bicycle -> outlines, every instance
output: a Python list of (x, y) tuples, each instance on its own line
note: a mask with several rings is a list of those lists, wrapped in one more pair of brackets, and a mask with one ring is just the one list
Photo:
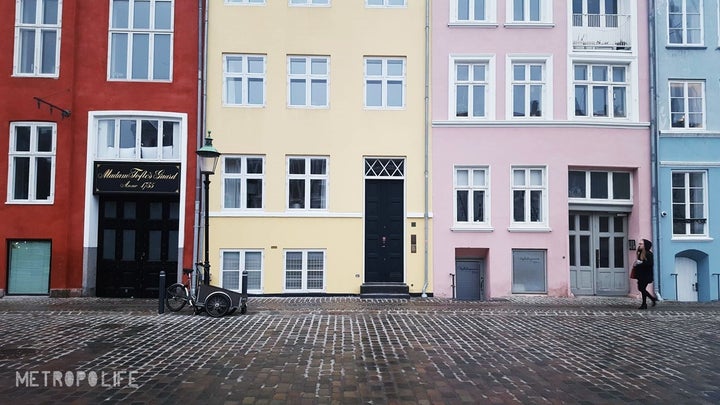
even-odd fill
[[(204, 284), (200, 282), (200, 272), (198, 267), (203, 263), (196, 263), (196, 269), (183, 269), (183, 273), (186, 277), (187, 281), (183, 283), (175, 283), (169, 286), (166, 290), (165, 303), (169, 310), (173, 312), (180, 311), (185, 305), (190, 304), (195, 314), (199, 314), (203, 311), (207, 312), (211, 317), (221, 317), (227, 314), (232, 314), (240, 306), (242, 314), (246, 313), (247, 309), (246, 303), (247, 299), (246, 292), (242, 295), (232, 291)], [(191, 281), (194, 281), (194, 288), (191, 288)]]

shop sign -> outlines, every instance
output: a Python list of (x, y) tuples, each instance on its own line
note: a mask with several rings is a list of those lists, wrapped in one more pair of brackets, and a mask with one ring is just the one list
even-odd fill
[(150, 163), (128, 162), (94, 162), (93, 194), (117, 193), (175, 194), (180, 194), (180, 163)]

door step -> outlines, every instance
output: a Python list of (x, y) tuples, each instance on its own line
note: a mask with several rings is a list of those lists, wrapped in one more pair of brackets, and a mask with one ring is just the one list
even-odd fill
[(363, 299), (387, 298), (410, 299), (409, 288), (407, 284), (403, 283), (392, 283), (373, 282), (362, 284), (360, 288), (360, 297)]

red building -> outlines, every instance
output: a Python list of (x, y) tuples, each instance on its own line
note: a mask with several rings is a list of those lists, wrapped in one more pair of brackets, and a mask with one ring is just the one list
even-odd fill
[(169, 281), (174, 282), (183, 267), (192, 267), (193, 257), (196, 180), (195, 150), (198, 146), (198, 34), (198, 2), (171, 0), (21, 0), (0, 2), (0, 133), (9, 135), (0, 137), (0, 173), (0, 188), (6, 195), (0, 206), (0, 294), (89, 295), (120, 297), (156, 297), (159, 271), (165, 271)]

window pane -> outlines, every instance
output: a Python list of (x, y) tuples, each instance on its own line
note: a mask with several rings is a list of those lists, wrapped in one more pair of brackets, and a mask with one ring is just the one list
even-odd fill
[(113, 0), (112, 11), (112, 28), (129, 28), (128, 18), (129, 14), (129, 0)]
[(49, 198), (51, 189), (52, 158), (48, 157), (38, 157), (36, 160), (36, 182), (35, 199), (40, 200), (46, 200)]
[(517, 222), (521, 222), (525, 221), (525, 191), (513, 191), (513, 220)]
[(305, 181), (301, 180), (291, 179), (289, 182), (289, 208), (293, 208), (300, 209), (305, 208)]
[(10, 245), (8, 256), (8, 293), (15, 294), (49, 294), (51, 242), (45, 241), (12, 241)]
[(289, 159), (289, 173), (292, 174), (304, 174), (305, 172), (305, 159)]
[(366, 60), (366, 74), (369, 76), (377, 76), (382, 75), (382, 61), (380, 60)]
[(12, 180), (14, 184), (13, 195), (13, 199), (20, 199), (25, 200), (29, 198), (29, 184), (30, 162), (30, 157), (14, 157), (13, 162), (13, 178)]
[(513, 116), (520, 117), (525, 116), (525, 85), (514, 85), (513, 88)]
[(247, 158), (246, 162), (247, 168), (247, 173), (256, 174), (262, 174), (263, 170), (263, 164), (262, 166), (263, 160), (260, 158)]
[(530, 190), (530, 222), (542, 222), (543, 220), (542, 194), (542, 191), (536, 190)]
[(316, 106), (327, 106), (327, 80), (312, 80), (311, 85), (311, 105)]
[(458, 0), (458, 17), (457, 15), (458, 20), (462, 20), (464, 21), (469, 20), (469, 0)]
[(310, 173), (313, 174), (326, 174), (327, 172), (327, 160), (323, 159), (311, 159), (310, 164), (311, 168)]
[(468, 96), (468, 86), (457, 86), (456, 93), (456, 117), (468, 117), (468, 104), (469, 103)]
[(403, 102), (402, 91), (403, 89), (402, 82), (396, 81), (388, 81), (387, 97), (388, 97), (387, 105), (393, 107), (403, 107)]
[(477, 85), (473, 87), (473, 117), (485, 117), (485, 86)]
[(376, 107), (382, 106), (382, 86), (380, 81), (368, 81), (366, 87), (366, 100), (367, 106)]
[(603, 117), (608, 115), (608, 97), (607, 93), (608, 89), (606, 86), (593, 86), (592, 90), (593, 92), (593, 116), (603, 116)]
[(245, 270), (261, 270), (261, 252), (245, 252)]
[(586, 173), (582, 171), (570, 171), (568, 175), (568, 198), (586, 198)]
[(304, 79), (292, 79), (290, 82), (290, 105), (306, 105), (305, 97), (306, 99), (305, 81)]
[(257, 78), (249, 78), (248, 81), (248, 103), (255, 105), (262, 105), (264, 98), (263, 83), (263, 79)]
[(247, 208), (262, 208), (262, 179), (248, 179), (247, 182), (247, 187), (246, 193), (247, 195), (246, 200)]
[(171, 11), (171, 2), (167, 1), (157, 1), (155, 9), (155, 29), (170, 29), (171, 27), (172, 16)]
[(311, 74), (316, 75), (323, 75), (327, 74), (327, 60), (325, 59), (320, 59), (312, 58), (310, 64), (311, 62)]
[(473, 185), (478, 186), (485, 186), (485, 172), (482, 170), (473, 170)]
[(225, 179), (224, 202), (224, 208), (241, 208), (241, 187), (242, 183), (241, 179)]
[(475, 222), (484, 222), (484, 197), (485, 191), (473, 191), (473, 218)]
[(240, 252), (223, 252), (222, 256), (223, 258), (223, 270), (240, 270)]
[(160, 80), (168, 80), (170, 77), (170, 66), (171, 56), (170, 58), (171, 46), (170, 35), (155, 35), (154, 38), (153, 75), (153, 79)]
[(326, 197), (325, 199), (326, 191), (326, 180), (321, 180), (313, 179), (310, 181), (311, 189), (311, 195), (310, 208), (317, 209), (326, 209)]
[(52, 127), (37, 127), (37, 152), (51, 152), (52, 150), (53, 138), (53, 134)]
[(20, 152), (30, 152), (31, 136), (31, 127), (27, 126), (18, 126), (15, 130), (15, 146), (14, 150)]
[(110, 75), (111, 78), (127, 78), (127, 60), (128, 34), (123, 34), (113, 33), (111, 39), (111, 51), (110, 64), (111, 68)]
[(248, 73), (264, 73), (264, 58), (262, 57), (248, 57)]
[(400, 60), (390, 60), (387, 62), (388, 76), (402, 76), (403, 74), (403, 68), (404, 62)]
[(630, 199), (630, 173), (613, 173), (613, 199)]
[(461, 222), (468, 222), (468, 200), (469, 192), (466, 190), (458, 190), (456, 193), (456, 221)]
[(591, 198), (608, 199), (608, 172), (590, 172), (591, 180)]
[(306, 72), (306, 62), (304, 58), (291, 58), (290, 61), (290, 74), (305, 74)]
[(52, 74), (56, 72), (56, 60), (57, 32), (54, 30), (42, 30), (41, 35), (42, 46), (40, 73), (45, 74)]
[(20, 32), (20, 73), (33, 73), (34, 61), (35, 39), (35, 30), (21, 29)]
[(575, 86), (575, 116), (587, 116), (587, 86)]
[(37, 4), (35, 0), (24, 0), (21, 4), (21, 22), (25, 24), (35, 24), (36, 22), (37, 11), (36, 10), (36, 4)]
[(302, 270), (302, 252), (286, 252), (286, 261), (285, 268), (288, 270)]
[(134, 34), (132, 38), (133, 39), (132, 54), (132, 79), (148, 79), (149, 69), (148, 63), (149, 59), (149, 34)]
[(150, 28), (150, 1), (146, 0), (135, 0), (134, 4), (133, 25), (134, 29), (146, 29)]

